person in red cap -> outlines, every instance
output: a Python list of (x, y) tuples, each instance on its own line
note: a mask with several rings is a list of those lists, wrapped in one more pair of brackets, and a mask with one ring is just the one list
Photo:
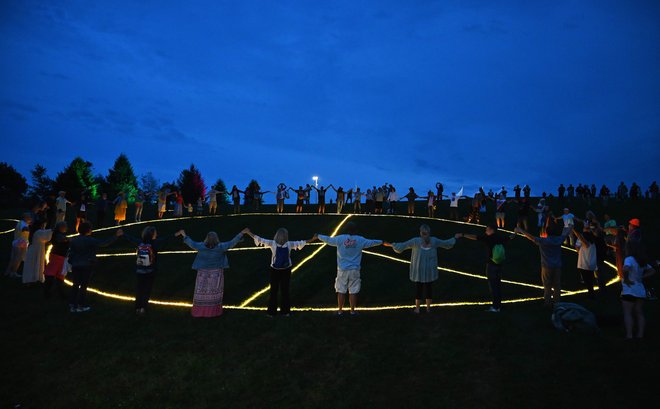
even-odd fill
[(641, 229), (640, 231), (641, 224), (639, 219), (635, 218), (634, 218), (629, 221), (628, 230), (628, 241), (634, 240), (639, 241), (641, 241)]

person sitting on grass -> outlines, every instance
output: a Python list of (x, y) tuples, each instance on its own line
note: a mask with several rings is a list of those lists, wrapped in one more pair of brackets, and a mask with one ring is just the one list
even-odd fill
[(87, 286), (88, 288), (96, 261), (96, 255), (99, 248), (108, 246), (115, 242), (117, 238), (123, 235), (123, 229), (116, 230), (115, 236), (105, 239), (99, 239), (92, 237), (92, 225), (88, 222), (82, 222), (79, 227), (79, 235), (71, 239), (69, 251), (69, 262), (72, 268), (72, 286), (69, 304), (70, 312), (85, 312), (91, 310), (86, 302)]
[(387, 247), (392, 247), (395, 252), (400, 253), (411, 248), (410, 279), (415, 285), (416, 290), (414, 314), (419, 314), (421, 301), (424, 297), (426, 304), (426, 312), (430, 312), (432, 300), (432, 283), (438, 279), (438, 255), (437, 248), (442, 248), (448, 250), (452, 248), (456, 242), (456, 237), (445, 240), (442, 240), (431, 236), (431, 229), (427, 224), (420, 225), (419, 236), (402, 243), (382, 243)]
[(223, 311), (222, 305), (224, 290), (224, 270), (229, 267), (226, 252), (235, 246), (249, 230), (247, 228), (239, 232), (232, 240), (220, 243), (217, 233), (210, 231), (203, 242), (196, 242), (186, 235), (184, 230), (179, 230), (178, 235), (183, 236), (185, 245), (198, 252), (191, 268), (197, 271), (193, 302), (191, 313), (192, 317), (214, 317), (222, 315)]
[(647, 297), (646, 290), (643, 283), (644, 279), (654, 274), (655, 270), (647, 263), (647, 259), (641, 242), (633, 240), (626, 243), (626, 256), (623, 267), (623, 274), (621, 298), (624, 320), (624, 326), (626, 334), (626, 339), (632, 339), (636, 323), (635, 337), (640, 339), (644, 337), (645, 323), (646, 325), (643, 309), (643, 300)]
[(137, 278), (135, 301), (136, 314), (142, 315), (146, 313), (157, 269), (158, 257), (158, 253), (166, 242), (171, 239), (180, 235), (180, 231), (174, 234), (175, 235), (158, 238), (158, 233), (155, 227), (148, 226), (143, 229), (140, 239), (124, 233), (124, 238), (133, 244), (137, 246), (136, 272)]
[(531, 241), (538, 245), (541, 258), (541, 275), (544, 288), (544, 301), (546, 307), (552, 307), (553, 303), (560, 303), (561, 293), (561, 272), (562, 268), (561, 251), (562, 244), (565, 238), (562, 234), (559, 226), (554, 223), (549, 223), (546, 229), (547, 237), (537, 237), (532, 235), (520, 227), (516, 227), (515, 232), (523, 235)]
[(515, 235), (505, 236), (498, 235), (498, 228), (496, 224), (491, 224), (485, 229), (485, 234), (479, 235), (458, 233), (456, 238), (465, 238), (482, 242), (488, 247), (488, 261), (486, 267), (486, 273), (493, 301), (491, 307), (486, 311), (491, 312), (500, 312), (502, 299), (501, 284), (501, 280), (503, 272), (503, 263), (505, 260), (504, 246), (515, 237)]
[(322, 235), (316, 235), (319, 240), (331, 246), (337, 247), (337, 274), (335, 282), (335, 289), (337, 293), (338, 301), (338, 308), (337, 315), (342, 315), (347, 292), (349, 294), (350, 314), (353, 316), (357, 315), (355, 309), (357, 305), (358, 298), (358, 294), (361, 288), (361, 282), (360, 275), (362, 251), (363, 249), (376, 246), (383, 244), (383, 240), (371, 240), (357, 235), (357, 227), (353, 222), (348, 222), (344, 228), (345, 234), (340, 235), (333, 237)]
[(289, 241), (289, 235), (288, 230), (284, 228), (280, 228), (276, 232), (273, 240), (264, 239), (248, 230), (247, 234), (253, 238), (256, 246), (268, 247), (272, 251), (272, 256), (270, 266), (270, 293), (267, 313), (270, 317), (277, 315), (278, 301), (278, 294), (281, 289), (281, 295), (280, 314), (286, 316), (290, 316), (290, 296), (289, 292), (291, 272), (293, 266), (290, 255), (292, 250), (300, 250), (310, 243), (316, 240), (316, 235), (310, 239), (298, 241)]

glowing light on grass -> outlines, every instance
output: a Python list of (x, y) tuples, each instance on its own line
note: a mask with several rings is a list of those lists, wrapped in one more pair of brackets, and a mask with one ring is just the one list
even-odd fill
[[(238, 306), (228, 305), (223, 306), (224, 309), (233, 310), (256, 311), (266, 311), (266, 307), (249, 306), (250, 303), (269, 290), (269, 286), (254, 294)], [(164, 222), (171, 222), (179, 220), (216, 218), (228, 216), (199, 216), (177, 219), (164, 219), (133, 223), (120, 226), (116, 226), (95, 230), (100, 231), (121, 228), (136, 225)], [(467, 225), (475, 227), (486, 227), (482, 225), (452, 220), (400, 215), (360, 215), (358, 216), (391, 217), (406, 218), (424, 220), (432, 220)], [(467, 301), (436, 303), (431, 307), (484, 306), (493, 303), (489, 300), (482, 301)], [(88, 288), (89, 292), (108, 298), (128, 302), (136, 301), (134, 297), (100, 290), (95, 288)], [(389, 305), (385, 306), (375, 306), (359, 307), (358, 311), (376, 311), (407, 310), (413, 308), (413, 305)], [(184, 301), (170, 301), (151, 299), (149, 304), (181, 308), (192, 308), (192, 303)], [(335, 312), (337, 307), (292, 307), (293, 312)], [(301, 261), (291, 272), (297, 271), (304, 264), (316, 256), (327, 244), (321, 243), (310, 243), (319, 247), (313, 253)], [(410, 261), (378, 253), (364, 250), (364, 253), (409, 265)], [(480, 279), (487, 279), (485, 276), (464, 272), (443, 267), (438, 267), (439, 270)], [(505, 304), (510, 304), (542, 300), (544, 297), (525, 297), (501, 301)], [(344, 217), (330, 236), (335, 236), (343, 224), (354, 215), (325, 215), (327, 216)], [(544, 288), (538, 285), (508, 280), (501, 280), (506, 283), (539, 289)], [(100, 254), (97, 257), (111, 257), (134, 256), (135, 252), (128, 253)], [(587, 293), (586, 289), (572, 291), (562, 290), (562, 296), (569, 296)], [(165, 251), (158, 254), (191, 254), (196, 252), (191, 250), (183, 251)], [(241, 215), (229, 215), (229, 217), (275, 215), (270, 213), (249, 213)], [(263, 247), (244, 247), (228, 250), (232, 251), (244, 251), (264, 249)], [(619, 281), (619, 277), (613, 277), (605, 286), (609, 286)], [(46, 260), (48, 260), (52, 246), (48, 246), (46, 252)], [(616, 266), (609, 262), (605, 262), (608, 266), (616, 270)], [(562, 246), (566, 250), (577, 252), (574, 248)], [(284, 215), (299, 216), (302, 214), (289, 213)], [(65, 280), (66, 285), (73, 285), (69, 280)], [(507, 230), (499, 229), (505, 232), (514, 233)], [(312, 213), (303, 215), (316, 216)]]
[[(303, 265), (308, 261), (315, 257), (320, 251), (324, 249), (327, 245), (323, 244), (316, 250), (310, 255), (304, 259), (296, 266), (291, 270), (292, 275)], [(255, 293), (247, 299), (240, 304), (240, 307), (246, 307), (252, 302), (260, 296), (269, 291), (269, 287), (265, 287)], [(347, 215), (337, 226), (333, 232), (332, 231), (331, 237), (335, 236), (343, 225), (352, 215)]]
[[(438, 270), (469, 277), (485, 280), (487, 280), (486, 276), (475, 274), (438, 266), (437, 268)], [(371, 255), (406, 264), (410, 264), (410, 261), (404, 259), (400, 259), (395, 257), (375, 252), (364, 250), (363, 253)], [(519, 282), (508, 280), (502, 280), (502, 282), (515, 285), (528, 287), (542, 290), (545, 288), (542, 286), (529, 283)]]
[[(97, 254), (97, 257), (101, 258), (112, 257), (119, 257), (136, 256), (136, 252), (134, 250), (133, 252), (113, 253)], [(170, 251), (162, 251), (158, 252), (158, 255), (188, 254), (195, 254), (198, 252), (194, 250), (174, 250)], [(230, 252), (251, 251), (258, 250), (263, 250), (265, 247), (258, 247), (248, 247), (234, 248), (227, 250)], [(319, 246), (324, 243), (309, 243), (308, 246)]]

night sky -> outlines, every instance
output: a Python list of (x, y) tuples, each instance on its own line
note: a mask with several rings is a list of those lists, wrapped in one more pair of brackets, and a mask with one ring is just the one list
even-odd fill
[(138, 175), (151, 170), (161, 182), (174, 180), (182, 169), (195, 163), (209, 183), (221, 176), (228, 185), (246, 186), (250, 178), (256, 178), (270, 191), (282, 180), (291, 185), (310, 183), (312, 175), (319, 175), (323, 184), (366, 187), (387, 182), (424, 191), (442, 180), (447, 191), (529, 183), (536, 194), (545, 189), (554, 193), (558, 182), (618, 185), (621, 180), (639, 182), (645, 190), (658, 175), (660, 154), (660, 1), (383, 1), (171, 1), (4, 1), (0, 4), (0, 134), (3, 160), (27, 176), (36, 162), (45, 165), (53, 177), (78, 154), (94, 164), (95, 172), (105, 174), (120, 153), (127, 153)]

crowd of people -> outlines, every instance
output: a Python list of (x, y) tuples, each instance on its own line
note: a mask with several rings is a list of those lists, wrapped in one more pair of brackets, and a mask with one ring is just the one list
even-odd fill
[[(362, 249), (383, 245), (398, 253), (411, 250), (410, 277), (415, 289), (415, 313), (419, 314), (423, 302), (430, 312), (432, 300), (432, 283), (438, 279), (438, 247), (449, 251), (462, 238), (483, 242), (488, 254), (486, 273), (492, 297), (490, 312), (500, 312), (502, 305), (501, 283), (507, 244), (518, 235), (502, 235), (499, 230), (505, 225), (505, 208), (510, 202), (519, 205), (515, 232), (538, 245), (541, 258), (541, 276), (545, 304), (550, 307), (560, 302), (562, 268), (561, 247), (566, 244), (578, 250), (577, 270), (590, 298), (596, 298), (595, 284), (603, 295), (606, 290), (606, 261), (612, 253), (621, 283), (621, 297), (627, 338), (643, 337), (645, 322), (642, 308), (643, 300), (656, 298), (651, 288), (643, 282), (656, 271), (646, 257), (640, 219), (631, 219), (624, 228), (606, 213), (602, 222), (589, 210), (583, 219), (575, 216), (566, 207), (560, 215), (554, 215), (542, 196), (535, 207), (531, 205), (529, 186), (514, 188), (514, 197), (508, 198), (504, 188), (496, 194), (481, 189), (471, 198), (459, 192), (444, 196), (442, 184), (438, 183), (435, 191), (420, 197), (412, 187), (401, 197), (392, 185), (371, 188), (363, 193), (358, 189), (345, 191), (332, 185), (310, 188), (318, 192), (318, 212), (324, 214), (325, 193), (332, 188), (337, 195), (337, 211), (341, 213), (346, 205), (353, 204), (353, 211), (360, 212), (363, 196), (366, 211), (374, 214), (397, 213), (396, 201), (407, 199), (407, 215), (415, 215), (415, 200), (425, 199), (432, 218), (439, 198), (450, 197), (451, 218), (459, 219), (457, 202), (462, 199), (471, 199), (472, 210), (465, 220), (479, 222), (489, 200), (495, 204), (495, 223), (489, 224), (481, 235), (457, 232), (452, 238), (440, 239), (432, 236), (427, 223), (420, 227), (418, 236), (399, 244), (360, 236), (354, 223), (347, 223), (342, 234), (335, 236), (317, 234), (306, 240), (290, 241), (286, 228), (278, 229), (272, 240), (261, 237), (246, 228), (228, 242), (220, 242), (215, 232), (209, 232), (203, 241), (194, 241), (182, 229), (171, 237), (159, 237), (155, 226), (144, 227), (141, 237), (129, 236), (120, 227), (112, 238), (98, 239), (92, 236), (93, 229), (86, 216), (89, 204), (84, 193), (78, 202), (70, 202), (61, 191), (54, 202), (55, 218), (52, 222), (50, 208), (38, 208), (24, 214), (16, 226), (6, 276), (21, 277), (25, 284), (44, 282), (44, 296), (50, 297), (54, 287), (60, 296), (64, 296), (63, 278), (68, 274), (73, 284), (68, 299), (71, 313), (89, 311), (86, 295), (99, 248), (111, 245), (121, 237), (135, 246), (137, 283), (135, 298), (136, 313), (145, 314), (158, 267), (158, 253), (173, 238), (182, 237), (185, 244), (198, 253), (191, 268), (197, 271), (192, 313), (196, 317), (212, 317), (221, 315), (224, 290), (224, 270), (229, 266), (226, 252), (237, 244), (244, 235), (249, 235), (255, 244), (271, 250), (269, 315), (289, 315), (291, 307), (289, 288), (292, 265), (290, 253), (316, 240), (337, 248), (337, 272), (334, 289), (337, 294), (337, 314), (342, 316), (347, 297), (351, 315), (355, 315), (361, 284), (360, 274)], [(296, 196), (296, 211), (309, 204), (309, 192), (306, 188), (292, 189), (281, 183), (275, 191), (279, 212), (283, 212), (283, 202), (292, 190)], [(184, 211), (180, 193), (162, 191), (158, 195), (159, 218), (166, 212), (167, 198), (174, 195), (175, 215)], [(234, 199), (235, 210), (240, 212), (240, 192), (235, 186), (228, 192), (209, 190), (210, 214), (217, 212), (217, 195), (227, 193)], [(118, 225), (126, 219), (127, 201), (122, 193), (113, 200), (115, 220)], [(68, 235), (67, 206), (76, 206), (76, 236)], [(528, 217), (534, 211), (539, 235), (530, 234)], [(134, 219), (140, 220), (145, 201), (142, 195)], [(51, 244), (50, 258), (46, 261), (46, 247)], [(103, 193), (99, 201), (108, 202), (107, 196)], [(23, 263), (22, 276), (17, 272)], [(566, 199), (576, 198), (571, 192)], [(269, 193), (257, 191), (257, 196)], [(560, 186), (560, 198), (564, 197)]]
[[(102, 194), (93, 202), (86, 191), (67, 196), (67, 192), (61, 191), (35, 203), (30, 211), (36, 219), (44, 219), (48, 228), (53, 228), (57, 222), (67, 220), (67, 214), (75, 214), (75, 232), (82, 221), (92, 221), (92, 208), (96, 212), (95, 226), (99, 228), (108, 226), (110, 214), (115, 226), (128, 222), (142, 222), (144, 208), (154, 200), (156, 218), (161, 219), (169, 215), (176, 217), (214, 215), (218, 214), (220, 202), (227, 203), (226, 212), (239, 214), (246, 205), (249, 210), (261, 211), (266, 193), (275, 195), (276, 213), (284, 213), (286, 200), (295, 198), (295, 212), (326, 214), (328, 204), (335, 204), (335, 213), (372, 214), (399, 214), (399, 201), (406, 201), (405, 215), (416, 215), (417, 210), (416, 204), (421, 201), (426, 209), (424, 215), (432, 218), (439, 217), (478, 223), (482, 222), (489, 207), (494, 208), (496, 223), (500, 228), (505, 227), (507, 210), (514, 205), (518, 216), (517, 223), (528, 229), (530, 216), (537, 215), (537, 226), (542, 226), (542, 221), (548, 214), (547, 200), (554, 196), (543, 191), (535, 206), (532, 202), (531, 187), (515, 185), (512, 197), (504, 186), (496, 192), (492, 188), (487, 192), (481, 187), (471, 196), (465, 195), (462, 188), (457, 192), (445, 193), (443, 184), (438, 182), (434, 189), (430, 189), (424, 194), (418, 194), (412, 186), (403, 195), (391, 184), (386, 183), (379, 187), (373, 186), (364, 191), (359, 187), (346, 190), (342, 187), (305, 185), (294, 188), (281, 183), (272, 191), (265, 191), (256, 183), (241, 191), (235, 184), (230, 190), (207, 189), (205, 195), (192, 203), (186, 203), (181, 191), (163, 189), (156, 192), (138, 192), (133, 202), (134, 212), (132, 217), (128, 218), (129, 199), (123, 191), (110, 201), (106, 192)], [(623, 200), (654, 199), (660, 197), (657, 183), (653, 182), (643, 196), (641, 187), (634, 182), (628, 189), (622, 181), (614, 195), (604, 184), (598, 192), (595, 185), (559, 186), (556, 197), (560, 203), (571, 205), (574, 200), (583, 200), (590, 206), (593, 198), (600, 198), (606, 207), (609, 199)], [(467, 200), (471, 203), (469, 212), (462, 215), (459, 204), (461, 200)], [(316, 203), (312, 204), (312, 193), (316, 192)], [(334, 191), (334, 198), (327, 197), (330, 190)], [(223, 196), (230, 200), (220, 200)]]

